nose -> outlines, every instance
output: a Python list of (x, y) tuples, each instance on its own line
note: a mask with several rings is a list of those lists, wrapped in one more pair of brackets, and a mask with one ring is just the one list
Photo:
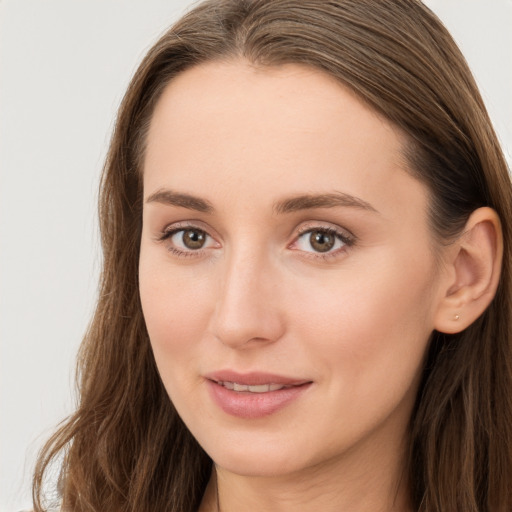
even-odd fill
[(211, 329), (215, 337), (224, 344), (233, 348), (248, 348), (277, 341), (284, 334), (284, 318), (282, 307), (279, 303), (279, 286), (278, 271), (269, 264), (265, 257), (246, 254), (235, 255), (226, 262), (225, 270), (222, 274), (222, 281), (218, 286), (219, 291), (217, 303), (213, 313)]

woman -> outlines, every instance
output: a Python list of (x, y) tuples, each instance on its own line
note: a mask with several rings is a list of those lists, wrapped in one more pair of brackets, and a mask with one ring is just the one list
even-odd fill
[(510, 242), (511, 188), (506, 165), (476, 86), (458, 49), (435, 16), (418, 1), (218, 0), (201, 3), (163, 36), (141, 63), (122, 104), (103, 177), (100, 213), (105, 263), (98, 306), (80, 353), (80, 407), (43, 449), (34, 480), (35, 509), (41, 510), (42, 482), (51, 461), (64, 451), (59, 489), (63, 510), (212, 511), (257, 510), (509, 511), (512, 506), (512, 434), (510, 314)]

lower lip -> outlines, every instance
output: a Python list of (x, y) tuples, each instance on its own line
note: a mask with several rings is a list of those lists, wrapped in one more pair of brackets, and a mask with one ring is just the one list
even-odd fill
[(311, 383), (306, 383), (298, 386), (294, 386), (264, 393), (238, 392), (226, 388), (211, 380), (206, 380), (211, 395), (215, 403), (227, 414), (241, 418), (252, 419), (264, 417), (273, 414), (285, 407), (298, 398), (311, 386)]

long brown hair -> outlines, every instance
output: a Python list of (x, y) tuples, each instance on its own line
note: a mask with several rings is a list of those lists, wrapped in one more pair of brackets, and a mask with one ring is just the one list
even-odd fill
[(36, 467), (33, 490), (35, 511), (44, 510), (43, 485), (54, 460), (63, 453), (58, 490), (65, 510), (82, 511), (192, 512), (198, 507), (213, 464), (178, 417), (162, 384), (155, 365), (140, 306), (137, 274), (141, 228), (141, 175), (145, 139), (152, 112), (165, 86), (179, 73), (202, 62), (240, 57), (260, 66), (300, 63), (320, 69), (340, 81), (407, 135), (408, 143), (404, 151), (411, 173), (428, 186), (431, 196), (430, 218), (435, 238), (441, 242), (459, 234), (472, 210), (485, 205), (494, 208), (504, 222), (504, 260), (498, 292), (487, 311), (472, 325), (457, 335), (433, 333), (410, 428), (409, 477), (414, 506), (420, 512), (509, 512), (512, 508), (512, 366), (511, 247), (512, 191), (504, 157), (472, 76), (458, 48), (438, 19), (419, 0), (209, 0), (199, 5), (176, 24), (151, 49), (138, 68), (121, 105), (101, 183), (100, 216), (104, 263), (97, 309), (80, 350), (78, 365), (79, 407), (44, 447)]

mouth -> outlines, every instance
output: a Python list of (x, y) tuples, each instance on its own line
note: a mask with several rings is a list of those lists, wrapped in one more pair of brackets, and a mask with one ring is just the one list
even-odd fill
[(227, 414), (246, 420), (266, 417), (290, 406), (293, 402), (300, 401), (300, 397), (304, 395), (312, 385), (314, 381), (260, 372), (240, 373), (229, 370), (222, 370), (204, 376), (207, 383), (210, 395), (214, 403)]
[(310, 380), (285, 376), (272, 373), (255, 371), (244, 373), (240, 373), (233, 370), (221, 370), (204, 375), (205, 378), (213, 383), (235, 392), (262, 393), (266, 393), (301, 386), (305, 384), (309, 384), (313, 381)]
[(288, 385), (273, 383), (252, 385), (244, 384), (236, 382), (228, 381), (214, 381), (215, 383), (229, 390), (237, 392), (243, 392), (254, 393), (258, 394), (271, 392), (289, 388), (297, 386), (304, 384), (304, 383), (292, 385)]

